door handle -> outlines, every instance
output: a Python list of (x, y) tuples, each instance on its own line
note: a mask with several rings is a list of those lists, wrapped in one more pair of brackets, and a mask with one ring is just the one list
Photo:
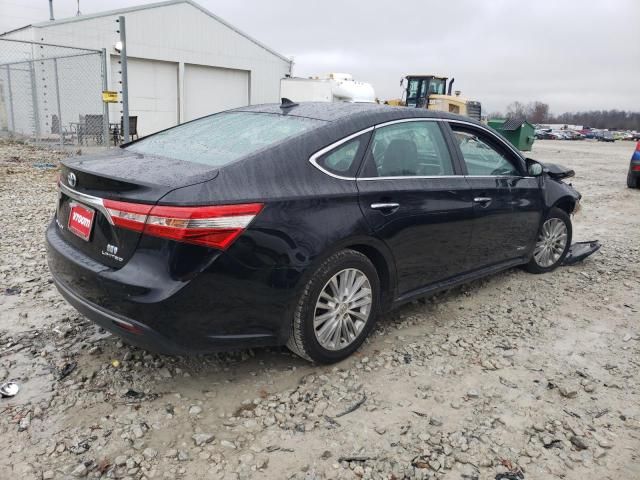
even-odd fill
[(475, 203), (478, 203), (482, 205), (480, 206), (487, 206), (492, 200), (492, 198), (488, 197), (475, 197), (474, 200)]
[(397, 209), (400, 205), (399, 203), (373, 203), (369, 206), (373, 209), (378, 210), (393, 210)]

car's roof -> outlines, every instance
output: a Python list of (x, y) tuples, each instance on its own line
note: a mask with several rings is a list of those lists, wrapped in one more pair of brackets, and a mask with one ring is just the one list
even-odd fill
[(468, 121), (472, 123), (479, 123), (469, 118), (447, 113), (416, 108), (399, 107), (370, 103), (326, 102), (301, 102), (295, 106), (281, 109), (281, 104), (264, 104), (239, 108), (234, 111), (240, 111), (297, 116), (311, 118), (329, 122), (354, 121), (369, 120), (372, 124), (396, 119), (417, 117), (432, 118), (447, 118)]
[(322, 102), (300, 102), (296, 106), (285, 108), (281, 108), (281, 104), (265, 104), (245, 107), (236, 109), (240, 111), (250, 111), (258, 113), (285, 114), (286, 115), (306, 117), (326, 121), (335, 121), (365, 113), (386, 110), (385, 106), (373, 103)]

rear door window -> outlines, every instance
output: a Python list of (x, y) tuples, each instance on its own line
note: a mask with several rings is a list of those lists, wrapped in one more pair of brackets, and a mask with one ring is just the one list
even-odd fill
[(163, 131), (142, 139), (126, 148), (129, 151), (144, 154), (156, 155), (218, 167), (224, 166), (236, 160), (264, 149), (282, 141), (318, 127), (326, 123), (320, 120), (296, 116), (249, 112), (225, 112), (206, 117)]
[(410, 121), (380, 127), (375, 129), (374, 134), (361, 177), (383, 177), (446, 176), (454, 174), (452, 160), (448, 150), (441, 130), (437, 122), (429, 121)]
[(365, 148), (370, 137), (369, 133), (365, 133), (338, 146), (327, 153), (319, 157), (316, 161), (321, 168), (336, 175), (340, 176), (353, 178), (356, 174)]

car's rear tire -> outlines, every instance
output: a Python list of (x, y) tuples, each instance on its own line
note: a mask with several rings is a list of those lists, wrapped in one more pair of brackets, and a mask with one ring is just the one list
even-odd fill
[(637, 176), (633, 175), (631, 171), (628, 172), (627, 181), (627, 187), (630, 188), (639, 188), (640, 186), (640, 180)]
[(552, 208), (543, 223), (538, 234), (533, 254), (528, 264), (525, 265), (525, 269), (530, 272), (537, 274), (550, 272), (562, 264), (568, 252), (571, 245), (572, 235), (572, 225), (570, 217), (566, 212), (558, 208)]
[(289, 339), (287, 345), (290, 350), (308, 360), (325, 364), (337, 362), (349, 356), (363, 343), (373, 326), (379, 310), (380, 284), (377, 272), (373, 264), (365, 255), (353, 250), (346, 249), (331, 255), (319, 266), (305, 285), (295, 310)]

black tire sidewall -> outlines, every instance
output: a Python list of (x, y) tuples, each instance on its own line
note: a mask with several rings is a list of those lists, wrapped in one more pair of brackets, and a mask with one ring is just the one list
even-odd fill
[[(563, 252), (559, 259), (555, 263), (548, 267), (542, 267), (538, 265), (534, 257), (533, 252), (529, 262), (526, 267), (529, 272), (534, 273), (546, 273), (552, 271), (562, 264), (571, 246), (572, 238), (572, 224), (570, 216), (563, 210), (556, 207), (552, 208), (542, 224), (541, 224), (540, 230), (545, 222), (552, 218), (557, 218), (563, 221), (567, 228), (567, 242)], [(539, 233), (538, 231), (535, 241), (537, 244)]]
[[(333, 363), (341, 360), (349, 356), (360, 347), (373, 327), (379, 311), (380, 285), (377, 271), (371, 262), (363, 255), (358, 252), (346, 250), (331, 258), (316, 271), (310, 281), (307, 293), (301, 300), (300, 311), (303, 326), (302, 339), (306, 353), (315, 361), (319, 363)], [(355, 268), (363, 272), (368, 278), (372, 291), (372, 302), (369, 319), (357, 338), (346, 348), (335, 351), (326, 349), (321, 346), (316, 337), (313, 324), (316, 302), (322, 290), (331, 277), (340, 271), (349, 268)]]

